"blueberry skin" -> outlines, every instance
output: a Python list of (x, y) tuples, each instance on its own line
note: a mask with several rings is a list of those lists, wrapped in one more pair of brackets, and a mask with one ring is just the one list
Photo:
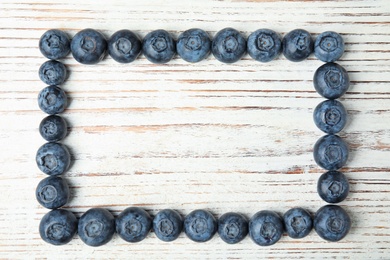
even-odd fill
[(245, 216), (238, 213), (233, 212), (229, 212), (222, 215), (218, 220), (218, 233), (221, 239), (225, 242), (229, 244), (234, 244), (238, 243), (244, 239), (248, 233), (248, 221)]
[(209, 212), (205, 210), (194, 210), (185, 217), (184, 224), (184, 231), (188, 238), (189, 238), (193, 241), (198, 242), (205, 242), (210, 240), (218, 230), (218, 223), (214, 216)]
[(73, 38), (71, 42), (71, 51), (74, 58), (80, 63), (89, 65), (98, 63), (103, 59), (106, 53), (107, 49), (107, 42), (104, 36), (99, 32), (93, 29), (84, 29), (76, 34)]
[(129, 63), (134, 61), (138, 57), (142, 50), (142, 46), (140, 38), (133, 32), (129, 30), (121, 30), (116, 32), (109, 38), (108, 43), (108, 52), (111, 57), (116, 61), (120, 63)]
[(90, 246), (97, 247), (105, 244), (109, 242), (112, 238), (115, 232), (115, 219), (113, 215), (106, 209), (100, 208), (91, 208), (84, 213), (81, 217), (79, 221), (78, 228), (78, 233), (81, 240), (86, 244)]
[(116, 220), (116, 231), (120, 237), (124, 240), (128, 242), (133, 242), (131, 243), (139, 242), (146, 238), (152, 227), (152, 219), (150, 215), (144, 210), (140, 208), (134, 207), (128, 207), (120, 213)]
[(159, 211), (153, 220), (153, 229), (157, 238), (165, 242), (169, 242), (173, 241), (178, 238), (183, 229), (183, 219), (180, 214), (175, 211), (171, 209), (166, 209)]
[(294, 62), (298, 62), (308, 58), (313, 51), (313, 47), (314, 43), (310, 33), (305, 30), (301, 29), (295, 29), (284, 36), (282, 40), (283, 49), (283, 53), (285, 57), (289, 60)]
[(341, 36), (341, 35), (335, 32), (331, 31), (326, 31), (317, 36), (317, 37), (314, 44), (314, 53), (316, 57), (320, 60), (324, 62), (334, 62), (336, 61), (343, 55), (345, 46), (344, 41)]
[(243, 57), (246, 52), (246, 39), (236, 30), (232, 28), (224, 28), (217, 33), (214, 37), (212, 43), (212, 52), (215, 58), (221, 62), (226, 63), (233, 63), (239, 60)]
[(209, 36), (206, 32), (202, 30), (197, 28), (193, 28), (185, 31), (179, 35), (176, 45), (177, 52), (182, 59), (188, 62), (192, 62), (193, 63), (198, 62), (204, 59), (209, 55), (211, 48), (211, 40)]
[(273, 60), (278, 57), (282, 50), (282, 42), (280, 37), (275, 31), (268, 29), (259, 29), (249, 35), (247, 42), (247, 50), (250, 56), (255, 60), (261, 62), (268, 62)]
[(40, 134), (46, 141), (53, 142), (59, 141), (63, 139), (64, 139), (67, 134), (67, 124), (64, 118), (61, 117), (57, 115), (49, 115), (42, 120), (39, 126), (39, 130)]
[(345, 94), (349, 87), (350, 83), (349, 77), (347, 71), (343, 67), (336, 63), (326, 63), (318, 68), (315, 73), (313, 79), (313, 83), (316, 90), (320, 95), (328, 99), (336, 99), (340, 97)]
[(315, 109), (313, 115), (313, 119), (317, 127), (324, 132), (330, 134), (335, 134), (341, 131), (345, 126), (347, 122), (347, 112), (342, 103), (336, 100), (327, 100), (320, 103)]
[(320, 176), (317, 185), (317, 191), (320, 197), (325, 201), (329, 203), (338, 203), (344, 200), (347, 196), (349, 192), (349, 184), (347, 179), (345, 175), (338, 171), (328, 171)]
[(67, 97), (64, 91), (60, 87), (56, 86), (52, 85), (54, 86), (49, 86), (42, 89), (38, 96), (38, 104), (41, 110), (46, 113), (52, 115), (57, 114), (62, 112), (66, 109), (67, 105)]
[(321, 167), (327, 170), (337, 170), (344, 166), (348, 160), (349, 152), (348, 146), (344, 140), (340, 137), (336, 135), (325, 135), (318, 140), (314, 146), (313, 154), (316, 163)]
[(174, 40), (170, 34), (167, 31), (159, 29), (161, 30), (156, 30), (149, 33), (144, 37), (142, 45), (142, 50), (145, 57), (151, 62), (157, 64), (161, 64), (169, 62), (174, 56), (176, 52), (176, 45)]
[(62, 178), (58, 176), (50, 176), (40, 181), (36, 189), (36, 198), (39, 203), (46, 208), (51, 209), (55, 209), (64, 206), (68, 201), (70, 196), (69, 187), (66, 181)]
[(40, 78), (45, 84), (50, 85), (58, 85), (62, 84), (65, 80), (66, 79), (67, 71), (65, 65), (62, 63), (54, 60), (50, 60), (45, 62), (40, 66), (39, 71), (39, 76)]
[(249, 234), (252, 240), (257, 244), (261, 246), (269, 246), (274, 244), (279, 241), (284, 231), (283, 222), (280, 216), (276, 213), (272, 211), (266, 210), (257, 212), (250, 220), (249, 223)]
[(55, 60), (64, 58), (65, 57), (69, 54), (70, 50), (70, 40), (67, 34), (64, 32), (60, 30), (55, 29), (51, 29), (51, 30), (46, 31), (41, 37), (39, 41), (39, 48), (41, 52), (46, 58)]
[(69, 243), (77, 232), (77, 223), (78, 223), (77, 219), (73, 213), (67, 210), (61, 209), (55, 209), (45, 214), (41, 221), (40, 220), (39, 231), (41, 237), (44, 241), (53, 245), (63, 245)]
[(310, 233), (313, 227), (313, 221), (311, 216), (309, 212), (306, 210), (302, 208), (296, 207), (298, 208), (293, 208), (287, 211), (283, 216), (284, 227), (289, 237), (296, 239), (305, 237), (306, 236)]
[(345, 237), (349, 231), (351, 227), (351, 220), (348, 214), (344, 209), (339, 206), (335, 205), (325, 205), (319, 209), (316, 213), (314, 217), (314, 228), (318, 235), (322, 238), (328, 241), (334, 242), (339, 241)]
[(49, 142), (40, 147), (37, 152), (36, 157), (36, 162), (40, 170), (46, 174), (53, 176), (62, 174), (67, 171), (70, 165), (70, 154), (68, 148), (64, 145), (59, 143)]

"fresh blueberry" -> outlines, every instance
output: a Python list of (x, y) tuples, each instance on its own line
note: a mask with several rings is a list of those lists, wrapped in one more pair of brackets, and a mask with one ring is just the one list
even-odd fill
[(222, 240), (229, 244), (235, 244), (241, 241), (245, 238), (248, 233), (248, 222), (245, 216), (238, 213), (230, 212), (222, 215), (218, 220), (218, 233)]
[(109, 242), (112, 238), (115, 232), (115, 219), (113, 215), (106, 209), (100, 208), (91, 208), (84, 213), (81, 217), (79, 221), (78, 228), (78, 233), (81, 240), (87, 245), (97, 247), (105, 244)]
[(116, 32), (109, 38), (108, 43), (108, 52), (111, 57), (116, 61), (122, 63), (129, 63), (134, 61), (139, 55), (142, 49), (141, 39), (133, 32), (129, 30), (121, 30)]
[(221, 62), (226, 63), (233, 63), (241, 59), (244, 55), (246, 51), (246, 40), (242, 34), (236, 30), (232, 28), (226, 28), (221, 30), (217, 33), (213, 39), (212, 44), (212, 52), (215, 58)]
[(337, 33), (332, 31), (326, 31), (317, 36), (317, 37), (314, 44), (314, 53), (316, 57), (320, 60), (324, 62), (334, 62), (336, 61), (343, 55), (344, 51), (344, 42), (340, 34)]
[(318, 235), (322, 238), (326, 240), (334, 242), (338, 241), (342, 239), (346, 236), (349, 231), (351, 227), (351, 220), (348, 214), (344, 209), (339, 206), (335, 205), (325, 205), (318, 210), (315, 215), (314, 220), (314, 228)]
[(51, 115), (56, 114), (63, 112), (66, 108), (67, 104), (67, 97), (64, 91), (60, 87), (56, 86), (49, 86), (41, 90), (41, 91), (38, 96), (38, 104), (41, 110), (46, 113)]
[(54, 60), (63, 58), (65, 57), (69, 54), (70, 50), (70, 40), (67, 34), (64, 32), (60, 30), (55, 29), (51, 29), (51, 30), (46, 31), (41, 37), (39, 41), (39, 48), (42, 54), (49, 59), (54, 59)]
[(69, 243), (77, 231), (77, 219), (73, 213), (67, 210), (61, 209), (56, 209), (51, 211), (44, 215), (40, 222), (39, 228), (39, 232), (41, 237), (44, 241), (53, 245), (63, 245)]
[(69, 168), (70, 164), (70, 154), (66, 146), (62, 144), (50, 142), (41, 146), (38, 150), (36, 156), (36, 162), (40, 170), (45, 173), (52, 176), (59, 175), (65, 172)]
[(40, 181), (36, 189), (36, 198), (41, 205), (49, 209), (53, 209), (61, 207), (65, 205), (68, 201), (70, 196), (69, 187), (66, 181), (62, 178), (58, 176), (50, 176)]
[(311, 232), (313, 225), (312, 217), (308, 211), (302, 208), (296, 207), (298, 208), (293, 208), (287, 211), (283, 216), (283, 220), (285, 229), (289, 237), (297, 239), (298, 238), (302, 238), (306, 236)]
[(284, 36), (282, 40), (283, 49), (283, 53), (285, 57), (289, 60), (294, 62), (298, 62), (308, 58), (313, 51), (313, 40), (309, 32), (305, 30), (301, 29), (295, 29)]
[(336, 100), (327, 100), (320, 103), (315, 109), (313, 114), (313, 118), (316, 125), (319, 129), (326, 133), (330, 134), (334, 134), (339, 132), (343, 129), (346, 124), (347, 120), (347, 112), (342, 103)]
[(144, 37), (142, 47), (143, 53), (148, 60), (153, 63), (160, 64), (169, 62), (174, 56), (176, 51), (176, 47), (175, 42), (171, 35), (167, 31), (163, 30), (156, 30), (149, 33)]
[(329, 203), (338, 203), (342, 201), (347, 197), (349, 190), (349, 184), (347, 179), (345, 175), (338, 171), (329, 171), (323, 174), (322, 174), (318, 181), (317, 186), (317, 191), (320, 197), (325, 201)]
[(45, 84), (50, 85), (57, 85), (61, 84), (65, 81), (67, 73), (65, 65), (63, 63), (53, 60), (49, 60), (42, 64), (39, 69), (39, 76), (40, 78)]
[(336, 170), (344, 166), (348, 159), (349, 151), (348, 146), (344, 140), (340, 137), (336, 135), (325, 135), (318, 140), (314, 146), (314, 150), (313, 153), (315, 161), (319, 166), (327, 170)]
[(343, 67), (338, 64), (334, 63), (326, 63), (318, 68), (315, 73), (313, 80), (314, 86), (317, 92), (322, 96), (329, 99), (336, 99), (340, 97), (345, 94), (349, 87), (350, 83), (349, 77), (347, 71)]
[(198, 62), (204, 59), (209, 55), (211, 47), (211, 41), (209, 35), (204, 31), (200, 29), (195, 28), (185, 31), (179, 35), (176, 45), (177, 52), (182, 59), (188, 62), (194, 62), (192, 63)]
[(205, 242), (211, 239), (217, 231), (218, 227), (218, 223), (214, 216), (209, 212), (205, 210), (194, 210), (185, 217), (184, 224), (184, 231), (188, 238), (196, 242)]
[(85, 64), (95, 64), (99, 62), (104, 58), (107, 48), (107, 42), (104, 36), (99, 32), (95, 30), (91, 29), (84, 29), (76, 34), (73, 38), (71, 42), (71, 49), (73, 57), (80, 63)]
[(275, 59), (281, 53), (282, 49), (282, 44), (280, 36), (276, 32), (272, 30), (266, 29), (259, 29), (249, 35), (247, 43), (247, 47), (249, 55), (255, 60), (262, 62), (268, 62)]
[(280, 216), (276, 213), (272, 211), (266, 210), (257, 212), (250, 220), (249, 223), (249, 234), (252, 240), (257, 244), (261, 246), (269, 246), (274, 244), (279, 241), (284, 231), (283, 222)]
[(170, 242), (178, 238), (183, 229), (183, 218), (176, 211), (169, 209), (165, 209), (160, 211), (159, 211), (153, 220), (153, 229), (157, 237), (161, 240), (165, 242)]
[(62, 140), (66, 136), (67, 132), (67, 124), (64, 118), (61, 117), (57, 115), (52, 115), (45, 117), (41, 122), (39, 126), (39, 131), (41, 135), (45, 140), (50, 142), (54, 142)]
[(136, 207), (129, 207), (122, 211), (116, 219), (116, 231), (121, 238), (128, 242), (137, 242), (141, 241), (146, 238), (152, 227), (152, 219), (150, 215), (144, 210), (140, 208)]

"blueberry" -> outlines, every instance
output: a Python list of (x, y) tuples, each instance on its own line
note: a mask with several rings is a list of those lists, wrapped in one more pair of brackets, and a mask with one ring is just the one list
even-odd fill
[(143, 53), (148, 60), (153, 63), (160, 64), (169, 62), (174, 56), (176, 51), (176, 47), (175, 42), (171, 35), (167, 31), (163, 30), (156, 30), (149, 33), (144, 37), (142, 47)]
[(41, 205), (49, 209), (53, 209), (61, 207), (65, 205), (68, 201), (70, 196), (69, 187), (66, 181), (62, 178), (58, 176), (50, 176), (40, 181), (36, 189), (36, 198)]
[(338, 203), (342, 201), (347, 197), (349, 190), (349, 184), (347, 179), (344, 174), (338, 171), (329, 171), (323, 174), (322, 174), (318, 181), (317, 186), (317, 191), (320, 197), (325, 201), (329, 203)]
[(319, 129), (326, 133), (330, 134), (334, 134), (339, 132), (343, 129), (346, 124), (347, 120), (347, 112), (341, 102), (334, 100), (327, 100), (320, 103), (315, 109), (313, 114), (313, 118), (316, 125)]
[(309, 212), (306, 210), (302, 208), (296, 207), (298, 208), (293, 208), (287, 211), (283, 216), (283, 220), (285, 229), (289, 237), (297, 239), (298, 238), (302, 238), (308, 235), (311, 231), (313, 227), (313, 223), (312, 218)]
[(67, 73), (65, 65), (62, 63), (54, 60), (50, 60), (45, 62), (40, 66), (39, 71), (39, 76), (42, 81), (46, 84), (49, 85), (57, 85), (61, 84), (65, 81)]
[(340, 97), (345, 94), (349, 87), (350, 83), (349, 77), (347, 71), (343, 67), (338, 64), (334, 63), (326, 63), (318, 68), (314, 74), (313, 83), (316, 90), (320, 95), (326, 98), (331, 99), (336, 99)]
[(49, 86), (43, 89), (42, 89), (38, 96), (38, 104), (41, 110), (46, 113), (51, 115), (56, 114), (63, 112), (66, 108), (67, 104), (67, 97), (64, 91), (60, 87), (54, 86)]
[(129, 207), (122, 211), (116, 219), (116, 231), (122, 239), (128, 242), (137, 242), (141, 241), (146, 238), (152, 227), (152, 219), (150, 215), (144, 210), (140, 208), (134, 207)]
[(116, 32), (109, 38), (108, 43), (108, 52), (111, 57), (116, 61), (122, 63), (129, 63), (134, 61), (139, 55), (142, 49), (141, 39), (133, 32), (129, 30), (121, 30)]
[(338, 241), (342, 239), (346, 236), (349, 231), (351, 227), (351, 220), (348, 214), (344, 209), (339, 206), (335, 205), (325, 205), (318, 210), (315, 215), (314, 220), (314, 228), (318, 235), (322, 238), (326, 240), (334, 242)]
[(189, 30), (185, 31), (179, 35), (176, 45), (177, 52), (184, 61), (190, 62), (194, 62), (192, 63), (198, 62), (204, 59), (209, 55), (211, 47), (211, 41), (209, 35), (204, 31), (200, 29), (194, 28)]
[(314, 44), (314, 53), (316, 57), (320, 60), (324, 62), (333, 62), (337, 60), (343, 55), (344, 51), (344, 42), (340, 34), (337, 33), (332, 31), (326, 31), (317, 36), (317, 37)]
[(295, 29), (284, 36), (282, 40), (283, 49), (283, 53), (285, 57), (289, 60), (294, 62), (298, 62), (308, 58), (313, 51), (313, 40), (309, 32), (305, 30), (301, 29)]
[(70, 40), (67, 34), (64, 32), (60, 30), (55, 29), (51, 29), (51, 30), (46, 31), (41, 37), (39, 41), (39, 48), (42, 54), (49, 59), (54, 59), (54, 60), (63, 58), (65, 57), (69, 54), (70, 50)]
[(313, 152), (314, 158), (317, 164), (321, 167), (327, 170), (336, 170), (344, 166), (347, 162), (349, 153), (348, 146), (342, 138), (336, 135), (325, 135), (318, 140), (314, 146), (314, 150)]
[(233, 63), (241, 59), (244, 55), (246, 51), (246, 40), (242, 34), (236, 30), (232, 28), (226, 28), (219, 31), (214, 37), (212, 43), (212, 52), (215, 58), (221, 62), (226, 63)]
[(267, 246), (272, 245), (279, 241), (284, 231), (283, 222), (280, 216), (276, 213), (272, 211), (266, 210), (257, 212), (250, 220), (249, 223), (249, 234), (252, 240), (257, 244), (261, 246)]
[(62, 140), (66, 136), (67, 132), (67, 124), (64, 118), (61, 117), (57, 115), (52, 115), (45, 117), (41, 122), (39, 126), (39, 131), (41, 135), (45, 140), (50, 142), (54, 142)]
[(184, 224), (184, 231), (188, 238), (196, 242), (205, 242), (210, 240), (214, 235), (217, 232), (218, 226), (217, 220), (215, 218), (211, 213), (205, 210), (194, 210), (185, 217)]
[(235, 244), (241, 241), (245, 238), (248, 233), (248, 222), (246, 218), (242, 215), (238, 213), (231, 212), (223, 214), (219, 219), (218, 222), (218, 233), (222, 240), (229, 244)]
[(40, 222), (39, 228), (39, 232), (41, 237), (44, 241), (53, 245), (63, 245), (69, 243), (77, 231), (77, 219), (73, 213), (67, 210), (61, 209), (56, 209), (51, 211), (44, 215)]
[(262, 62), (268, 62), (275, 59), (281, 53), (282, 49), (282, 44), (280, 36), (276, 32), (272, 30), (266, 29), (259, 29), (249, 35), (247, 43), (247, 47), (249, 55), (255, 60)]
[(61, 174), (65, 172), (69, 168), (70, 164), (70, 154), (66, 146), (62, 144), (50, 142), (41, 146), (38, 150), (36, 156), (36, 162), (40, 170), (45, 173), (52, 176)]
[(78, 228), (78, 233), (81, 240), (87, 245), (97, 247), (105, 244), (109, 242), (112, 238), (115, 232), (115, 221), (114, 217), (107, 209), (99, 208), (91, 208), (84, 213), (81, 217), (79, 221)]
[(95, 64), (99, 62), (104, 58), (107, 48), (107, 43), (105, 37), (99, 32), (95, 30), (91, 29), (84, 29), (76, 34), (73, 38), (71, 42), (71, 49), (73, 57), (80, 63), (85, 64)]
[(169, 242), (173, 241), (178, 238), (183, 229), (183, 219), (180, 214), (173, 210), (169, 209), (166, 209), (159, 211), (153, 220), (153, 229), (157, 238), (165, 242)]

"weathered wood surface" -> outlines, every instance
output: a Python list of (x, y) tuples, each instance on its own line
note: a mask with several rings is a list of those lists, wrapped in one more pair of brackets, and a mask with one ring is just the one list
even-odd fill
[[(64, 1), (56, 3), (49, 1), (5, 1), (0, 2), (0, 125), (1, 129), (0, 184), (2, 195), (0, 199), (0, 258), (178, 258), (313, 258), (390, 259), (390, 174), (390, 116), (389, 112), (390, 90), (390, 2), (386, 0), (356, 1), (144, 1)], [(38, 79), (37, 70), (45, 60), (37, 48), (39, 37), (47, 30), (53, 28), (65, 29), (72, 37), (77, 31), (88, 27), (98, 29), (108, 37), (117, 30), (127, 28), (135, 31), (141, 36), (154, 29), (166, 29), (176, 37), (180, 32), (193, 27), (201, 28), (213, 35), (222, 28), (233, 27), (248, 35), (258, 28), (270, 28), (283, 35), (294, 28), (303, 28), (316, 35), (322, 31), (333, 30), (342, 34), (346, 43), (346, 52), (339, 63), (349, 71), (352, 86), (342, 100), (349, 113), (349, 123), (341, 135), (350, 144), (351, 156), (346, 167), (342, 169), (350, 180), (351, 193), (342, 204), (351, 216), (354, 224), (349, 235), (339, 243), (330, 243), (320, 239), (314, 231), (305, 239), (295, 240), (285, 236), (276, 245), (265, 248), (257, 246), (248, 238), (236, 245), (227, 245), (217, 235), (208, 243), (196, 244), (183, 235), (173, 243), (163, 243), (151, 233), (142, 243), (128, 244), (117, 236), (107, 245), (97, 248), (87, 247), (76, 237), (68, 246), (56, 247), (43, 243), (38, 234), (38, 222), (47, 211), (36, 202), (34, 195), (36, 184), (46, 176), (37, 169), (34, 159), (36, 151), (44, 142), (38, 132), (39, 121), (45, 116), (38, 108), (36, 96), (45, 85)], [(70, 55), (64, 61), (71, 74), (63, 86), (70, 98), (70, 105), (64, 114), (72, 130), (64, 143), (70, 147), (74, 162), (66, 177), (71, 186), (72, 199), (67, 207), (79, 216), (90, 207), (106, 207), (115, 215), (130, 205), (142, 206), (152, 214), (163, 208), (174, 208), (184, 215), (197, 208), (209, 209), (217, 217), (228, 211), (238, 211), (249, 217), (259, 210), (270, 209), (282, 214), (291, 207), (303, 206), (313, 213), (324, 204), (316, 193), (316, 182), (323, 170), (316, 165), (312, 157), (312, 147), (321, 134), (312, 121), (312, 109), (322, 100), (312, 86), (313, 72), (322, 64), (312, 56), (305, 62), (291, 63), (282, 56), (270, 63), (261, 64), (245, 56), (243, 60), (231, 65), (222, 64), (212, 57), (198, 64), (189, 64), (177, 57), (167, 65), (153, 65), (142, 56), (132, 64), (118, 64), (108, 57), (98, 65), (90, 66), (78, 64)]]

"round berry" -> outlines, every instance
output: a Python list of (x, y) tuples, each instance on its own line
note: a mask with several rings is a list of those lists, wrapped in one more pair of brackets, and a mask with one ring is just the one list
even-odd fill
[(301, 29), (295, 29), (284, 36), (282, 40), (283, 48), (283, 53), (285, 57), (289, 60), (294, 62), (298, 62), (308, 58), (313, 51), (313, 40), (309, 32), (305, 30)]
[(107, 48), (107, 43), (105, 37), (99, 32), (95, 30), (91, 29), (84, 29), (76, 34), (73, 38), (71, 42), (71, 50), (72, 54), (76, 61), (83, 64), (95, 64), (99, 62), (104, 58)]
[(189, 238), (193, 241), (198, 242), (205, 242), (210, 240), (214, 235), (217, 232), (218, 226), (217, 220), (215, 218), (211, 213), (205, 210), (194, 210), (185, 217), (184, 224), (184, 231), (188, 238)]
[(351, 220), (348, 214), (344, 209), (339, 206), (335, 205), (327, 205), (320, 208), (316, 213), (314, 219), (314, 228), (318, 235), (325, 240), (334, 242), (339, 241), (345, 237), (348, 233), (351, 227)]
[(255, 60), (262, 62), (268, 62), (273, 60), (278, 57), (282, 50), (282, 42), (280, 37), (275, 31), (267, 29), (259, 29), (249, 35), (247, 43), (247, 47), (249, 55)]
[(45, 84), (50, 85), (57, 85), (61, 84), (65, 81), (67, 73), (65, 65), (63, 63), (53, 60), (49, 60), (42, 64), (39, 69), (39, 76), (40, 78)]
[(111, 57), (116, 61), (122, 63), (129, 63), (134, 61), (138, 57), (142, 50), (142, 46), (140, 38), (133, 32), (129, 30), (121, 30), (116, 32), (109, 38), (108, 43), (108, 52)]
[(39, 232), (41, 237), (44, 241), (53, 245), (63, 245), (69, 243), (77, 231), (77, 219), (73, 213), (67, 210), (61, 209), (55, 209), (45, 214), (43, 218), (41, 219), (39, 227)]
[(130, 207), (122, 211), (116, 219), (116, 231), (121, 238), (128, 242), (139, 242), (146, 238), (150, 231), (152, 227), (152, 219), (150, 215), (144, 210), (140, 208), (134, 207)]
[(280, 216), (276, 213), (268, 210), (258, 211), (255, 215), (253, 215), (249, 222), (249, 234), (252, 240), (257, 244), (261, 246), (269, 246), (274, 244), (279, 241), (284, 231), (283, 222)]
[(185, 31), (179, 35), (176, 45), (177, 52), (182, 59), (188, 62), (194, 62), (192, 63), (198, 62), (204, 59), (209, 55), (211, 47), (211, 41), (209, 35), (204, 31), (200, 29), (195, 28)]
[(238, 243), (244, 239), (248, 233), (248, 220), (242, 215), (238, 213), (231, 212), (223, 214), (219, 219), (218, 222), (218, 233), (221, 239), (225, 242), (229, 244), (234, 244)]
[(69, 187), (66, 181), (62, 178), (58, 176), (50, 176), (40, 181), (36, 189), (36, 198), (39, 203), (46, 208), (53, 209), (61, 207), (65, 205), (68, 201), (70, 196)]
[(313, 225), (312, 217), (308, 211), (302, 208), (296, 207), (298, 208), (293, 208), (287, 211), (283, 216), (283, 220), (285, 229), (289, 237), (297, 239), (302, 238), (306, 236), (311, 232)]
[(338, 203), (344, 200), (347, 196), (349, 192), (349, 184), (347, 179), (345, 175), (338, 171), (329, 171), (323, 174), (322, 174), (318, 181), (317, 186), (317, 191), (320, 197), (325, 201), (329, 203)]
[(64, 32), (60, 30), (55, 29), (51, 29), (51, 30), (46, 31), (41, 37), (39, 41), (39, 48), (41, 52), (46, 58), (55, 60), (64, 58), (65, 57), (69, 54), (70, 50), (70, 40), (67, 34)]
[(159, 211), (153, 220), (153, 229), (157, 238), (165, 242), (170, 242), (176, 240), (182, 231), (183, 229), (183, 219), (180, 214), (173, 210), (169, 209), (166, 209)]
[(243, 57), (246, 52), (246, 40), (242, 34), (238, 31), (232, 28), (226, 28), (219, 31), (214, 37), (212, 43), (212, 52), (215, 58), (221, 62), (226, 63), (233, 63), (239, 60)]
[(339, 169), (345, 165), (348, 159), (349, 151), (348, 146), (344, 140), (340, 137), (336, 135), (325, 135), (318, 140), (314, 146), (314, 150), (313, 152), (314, 158), (317, 164), (321, 167), (327, 170), (335, 170)]
[(149, 33), (144, 37), (142, 47), (143, 53), (146, 58), (152, 63), (161, 64), (169, 62), (174, 56), (176, 51), (176, 45), (174, 40), (168, 32), (164, 30), (156, 30)]
[(41, 90), (41, 91), (38, 96), (38, 104), (41, 110), (46, 113), (52, 115), (57, 114), (62, 112), (66, 109), (67, 103), (67, 97), (64, 91), (60, 87), (54, 86), (49, 86)]
[(46, 117), (41, 121), (41, 122), (39, 126), (39, 131), (41, 135), (46, 141), (50, 142), (54, 142), (62, 140), (67, 134), (67, 124), (64, 118), (61, 117), (57, 115), (51, 115)]
[(334, 63), (326, 63), (318, 68), (315, 73), (313, 79), (313, 83), (316, 90), (320, 95), (326, 98), (331, 99), (336, 99), (340, 97), (345, 94), (349, 87), (350, 83), (349, 77), (347, 71), (343, 67), (338, 64)]
[(337, 33), (332, 31), (326, 31), (317, 36), (317, 37), (314, 44), (314, 53), (316, 57), (320, 60), (324, 62), (334, 62), (336, 61), (343, 55), (344, 51), (344, 42), (340, 34)]
[(36, 162), (40, 170), (46, 174), (53, 176), (63, 174), (69, 168), (70, 164), (70, 154), (67, 147), (62, 144), (50, 142), (41, 146), (38, 150), (36, 156)]
[(345, 126), (347, 122), (347, 112), (341, 102), (334, 100), (327, 100), (320, 103), (315, 109), (313, 114), (313, 118), (316, 125), (319, 129), (326, 133), (330, 134), (334, 134), (340, 132)]

